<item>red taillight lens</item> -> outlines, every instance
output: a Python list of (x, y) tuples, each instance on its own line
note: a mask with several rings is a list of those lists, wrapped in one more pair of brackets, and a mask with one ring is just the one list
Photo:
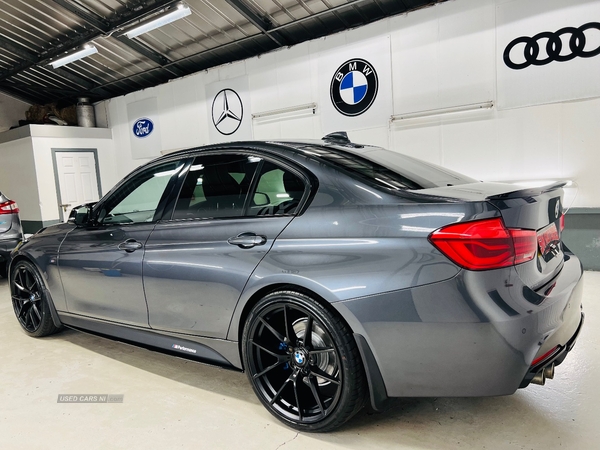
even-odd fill
[(457, 265), (470, 270), (487, 270), (519, 264), (533, 259), (537, 251), (537, 239), (535, 230), (507, 229), (501, 218), (494, 218), (476, 221), (451, 224), (433, 232), (429, 237), (430, 242)]
[(565, 226), (565, 215), (563, 214), (560, 218), (560, 231), (562, 232), (564, 230)]
[(535, 256), (537, 252), (537, 234), (534, 230), (508, 229), (509, 232), (512, 238), (514, 247), (515, 259), (514, 264), (520, 264), (532, 260)]
[(12, 214), (19, 213), (19, 209), (17, 203), (11, 200), (6, 202), (0, 203), (0, 215), (5, 214)]

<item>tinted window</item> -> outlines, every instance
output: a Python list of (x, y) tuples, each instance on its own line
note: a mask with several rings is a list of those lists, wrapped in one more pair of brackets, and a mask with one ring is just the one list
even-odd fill
[(165, 190), (172, 176), (180, 171), (183, 166), (183, 162), (172, 162), (159, 165), (144, 171), (129, 180), (110, 197), (107, 202), (103, 204), (98, 219), (101, 223), (128, 223), (153, 222), (157, 208)]
[(195, 218), (217, 218), (241, 216), (254, 174), (261, 159), (242, 155), (221, 155), (219, 156), (202, 156), (195, 159), (184, 181), (176, 206), (173, 219)]
[(352, 173), (372, 184), (395, 190), (432, 188), (442, 186), (472, 183), (478, 181), (471, 178), (429, 163), (395, 152), (376, 147), (368, 147), (356, 146), (352, 148), (345, 149), (329, 147), (309, 146), (301, 148), (306, 152), (319, 157), (326, 161)]
[(260, 172), (255, 194), (249, 208), (248, 215), (278, 215), (291, 214), (295, 213), (304, 193), (305, 187), (304, 182), (297, 175), (270, 162), (265, 161)]

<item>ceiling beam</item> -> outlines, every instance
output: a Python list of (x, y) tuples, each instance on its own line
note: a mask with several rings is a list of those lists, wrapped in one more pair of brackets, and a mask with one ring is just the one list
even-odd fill
[(93, 30), (87, 29), (78, 32), (76, 37), (68, 39), (52, 46), (50, 50), (45, 51), (31, 59), (27, 60), (15, 65), (12, 69), (0, 72), (0, 81), (5, 80), (15, 75), (36, 65), (43, 65), (53, 58), (59, 56), (64, 52), (80, 46), (97, 38), (116, 31), (134, 22), (144, 16), (158, 11), (176, 2), (178, 0), (154, 0), (153, 2), (147, 1), (143, 7), (133, 10), (129, 9), (119, 14), (111, 21), (111, 29), (106, 33), (94, 28)]
[[(28, 49), (0, 35), (0, 45), (6, 50), (16, 55), (27, 62), (34, 63), (40, 58)], [(110, 94), (101, 88), (100, 85), (91, 82), (62, 68), (53, 69), (53, 73), (62, 77), (73, 83), (77, 84), (87, 90), (95, 88), (98, 95)], [(32, 64), (29, 68), (36, 64)]]
[(77, 91), (61, 88), (55, 88), (43, 86), (43, 87), (31, 85), (24, 83), (11, 81), (9, 82), (0, 82), (0, 86), (10, 88), (14, 88), (26, 90), (31, 90), (42, 91), (46, 92), (50, 94), (59, 94), (62, 96), (71, 96), (78, 95)]
[(123, 35), (115, 38), (120, 42), (133, 50), (149, 59), (178, 77), (185, 75), (183, 71), (173, 65), (170, 65), (173, 61), (161, 53), (157, 52), (138, 40), (132, 40)]
[[(60, 6), (81, 18), (84, 22), (107, 36), (111, 34), (113, 28), (108, 20), (106, 20), (94, 13), (74, 3), (70, 0), (52, 0)], [(129, 39), (124, 36), (113, 36), (121, 43), (126, 46), (154, 62), (160, 66), (164, 66), (173, 61), (163, 54), (156, 51), (139, 41)], [(173, 66), (169, 66), (167, 70), (177, 77), (183, 76), (184, 72)]]
[(11, 53), (25, 60), (32, 61), (36, 59), (37, 55), (21, 45), (16, 43), (0, 34), (0, 46)]
[(286, 39), (279, 33), (267, 33), (273, 26), (271, 22), (268, 19), (261, 17), (242, 0), (224, 0), (263, 33), (280, 46), (288, 45)]
[[(277, 31), (287, 29), (301, 24), (314, 18), (333, 13), (346, 8), (352, 8), (358, 5), (373, 0), (348, 0), (348, 2), (333, 7), (279, 26), (270, 28), (265, 34), (270, 35)], [(169, 63), (169, 65), (188, 62), (192, 59), (220, 52), (234, 46), (239, 46), (247, 42), (250, 42), (263, 35), (254, 35), (220, 45), (216, 47), (204, 50), (195, 54), (184, 57)], [(115, 85), (119, 83), (141, 74), (135, 74), (123, 78), (106, 83), (103, 86)], [(161, 69), (159, 66), (158, 68), (150, 69), (143, 73), (149, 74)], [(445, 1), (447, 0), (432, 0), (436, 3)], [(418, 0), (427, 3), (432, 3), (425, 0)], [(200, 71), (209, 67), (202, 67)], [(226, 0), (228, 3), (233, 0)], [(255, 54), (251, 54), (249, 56), (255, 56)]]
[(29, 92), (25, 92), (19, 89), (18, 90), (3, 82), (0, 82), (0, 91), (11, 97), (15, 98), (29, 104), (34, 104), (38, 103), (38, 99), (33, 94)]
[(89, 11), (82, 8), (68, 0), (51, 0), (55, 3), (77, 16), (85, 22), (97, 30), (103, 33), (107, 33), (111, 28), (111, 24), (108, 20), (104, 19)]

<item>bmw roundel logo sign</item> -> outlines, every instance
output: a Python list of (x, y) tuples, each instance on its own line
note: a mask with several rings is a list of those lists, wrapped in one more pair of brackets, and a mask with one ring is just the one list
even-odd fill
[(330, 94), (333, 105), (341, 114), (348, 116), (357, 116), (362, 114), (369, 109), (375, 100), (378, 90), (378, 79), (376, 71), (368, 61), (361, 59), (351, 59), (342, 64), (336, 71), (332, 79), (330, 87)]
[(133, 135), (139, 138), (143, 138), (149, 136), (152, 132), (154, 128), (154, 124), (150, 119), (146, 118), (140, 118), (134, 122), (133, 129)]

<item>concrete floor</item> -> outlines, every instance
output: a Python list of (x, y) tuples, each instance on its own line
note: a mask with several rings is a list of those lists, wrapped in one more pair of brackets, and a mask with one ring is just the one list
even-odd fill
[[(585, 276), (584, 305), (586, 323), (576, 347), (564, 364), (557, 369), (556, 377), (543, 387), (533, 385), (509, 397), (442, 399), (394, 399), (386, 413), (370, 415), (363, 411), (337, 432), (326, 434), (297, 433), (280, 424), (258, 403), (244, 374), (191, 362), (69, 330), (48, 338), (32, 339), (22, 332), (13, 314), (6, 280), (0, 279), (0, 450), (69, 449), (176, 449), (181, 448), (232, 449), (382, 449), (386, 448), (435, 449), (473, 448), (484, 449), (600, 449), (600, 389), (598, 383), (600, 368), (600, 305), (597, 294), (600, 290), (600, 272), (588, 272)], [(58, 394), (124, 394), (123, 404), (58, 404)]]

